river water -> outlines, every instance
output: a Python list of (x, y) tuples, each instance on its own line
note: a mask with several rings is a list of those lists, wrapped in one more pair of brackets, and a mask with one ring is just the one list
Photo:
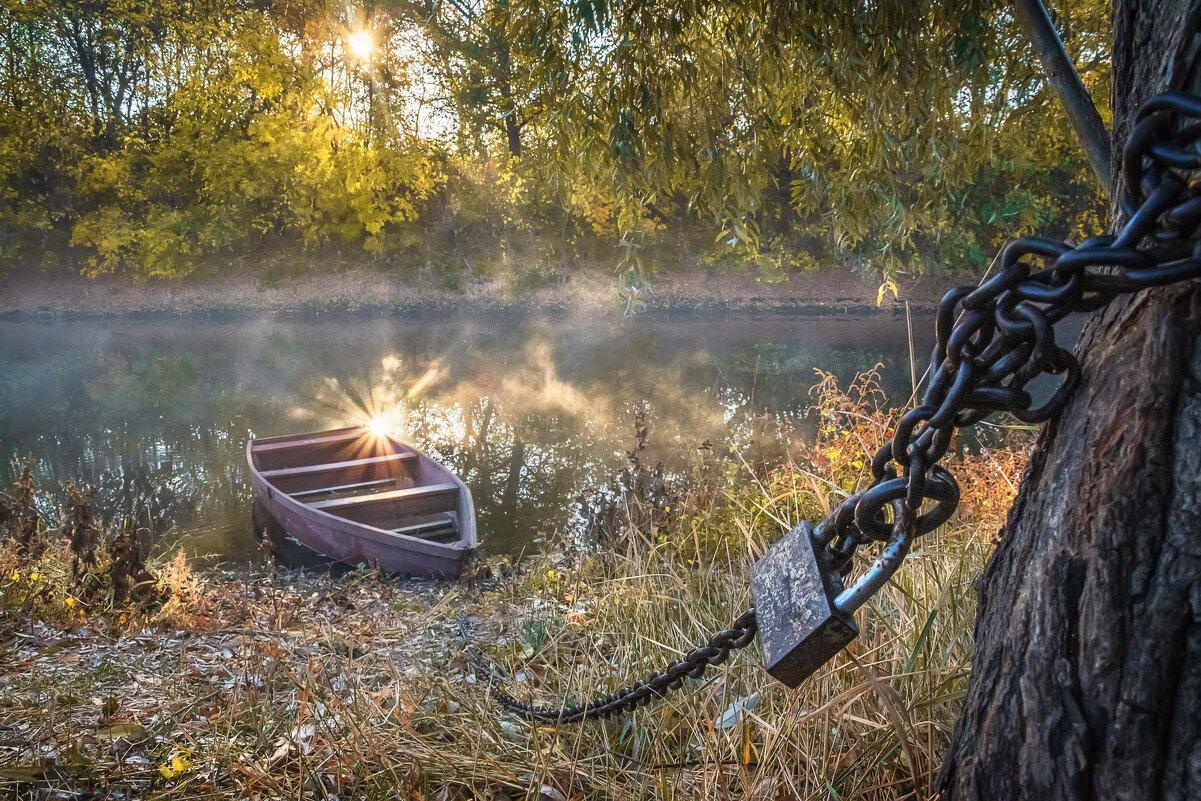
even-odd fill
[[(30, 456), (45, 487), (74, 479), (99, 487), (99, 508), (140, 521), (157, 545), (181, 545), (190, 554), (237, 563), (256, 558), (245, 450), (248, 438), (327, 428), (382, 415), (411, 441), (458, 472), (474, 491), (482, 546), (492, 553), (517, 553), (573, 526), (578, 495), (604, 483), (625, 464), (624, 450), (633, 446), (633, 416), (643, 410), (650, 424), (651, 457), (680, 461), (707, 440), (716, 454), (763, 445), (779, 420), (802, 432), (818, 368), (846, 380), (881, 361), (882, 387), (902, 404), (910, 393), (909, 349), (905, 319), (888, 313), (818, 317), (723, 315), (493, 315), (289, 317), (285, 316), (19, 320), (0, 320), (0, 483), (11, 483), (19, 461)], [(919, 373), (929, 356), (931, 320), (915, 317)]]

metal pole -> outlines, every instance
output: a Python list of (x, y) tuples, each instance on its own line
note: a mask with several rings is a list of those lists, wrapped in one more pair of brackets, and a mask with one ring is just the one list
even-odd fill
[(905, 304), (906, 318), (908, 335), (909, 357), (909, 362), (911, 377), (911, 381), (912, 397), (916, 398), (918, 391), (918, 382), (916, 372), (916, 364), (913, 331), (910, 310), (910, 303), (907, 298)]
[(1105, 192), (1109, 193), (1112, 182), (1112, 161), (1111, 138), (1089, 93), (1083, 84), (1041, 0), (1011, 0), (1015, 16), (1025, 31), (1043, 66), (1047, 80), (1060, 99), (1069, 120)]

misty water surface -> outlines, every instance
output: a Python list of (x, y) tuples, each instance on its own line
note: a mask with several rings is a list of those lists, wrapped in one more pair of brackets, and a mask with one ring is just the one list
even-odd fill
[[(904, 402), (910, 391), (905, 319), (883, 314), (818, 318), (723, 316), (546, 316), (290, 317), (0, 321), (0, 482), (11, 483), (17, 460), (32, 455), (43, 482), (79, 480), (99, 486), (101, 509), (141, 520), (160, 544), (180, 542), (190, 554), (212, 554), (236, 562), (256, 557), (245, 455), (247, 438), (319, 429), (359, 420), (369, 412), (387, 411), (413, 442), (456, 470), (474, 491), (482, 543), (491, 552), (517, 552), (571, 526), (578, 495), (606, 482), (624, 463), (636, 410), (648, 411), (654, 457), (679, 462), (707, 439), (716, 454), (747, 445), (758, 435), (754, 419), (767, 412), (803, 430), (816, 368), (846, 379), (882, 361), (884, 388)], [(917, 319), (919, 366), (928, 358), (930, 321)]]

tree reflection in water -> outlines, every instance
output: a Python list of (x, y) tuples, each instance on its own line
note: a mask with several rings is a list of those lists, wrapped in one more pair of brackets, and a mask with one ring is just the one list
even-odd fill
[(778, 422), (801, 433), (815, 367), (846, 377), (883, 360), (886, 388), (904, 400), (909, 390), (904, 320), (885, 315), (855, 318), (598, 316), (541, 317), (494, 315), (397, 319), (381, 317), (46, 321), (0, 321), (0, 410), (0, 482), (12, 481), (15, 460), (33, 454), (40, 482), (79, 479), (99, 486), (99, 507), (109, 514), (139, 517), (167, 544), (182, 540), (189, 551), (239, 562), (256, 556), (244, 453), (246, 439), (389, 417), (388, 425), (459, 473), (474, 491), (483, 545), (491, 552), (517, 552), (573, 525), (574, 498), (606, 481), (622, 465), (636, 410), (646, 408), (651, 431), (648, 458), (679, 464), (706, 440), (718, 456), (737, 446), (749, 459), (772, 458)]

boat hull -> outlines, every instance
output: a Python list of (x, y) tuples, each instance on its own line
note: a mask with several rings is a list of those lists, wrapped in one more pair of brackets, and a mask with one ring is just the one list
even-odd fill
[[(455, 521), (459, 540), (452, 542), (437, 542), (403, 534), (327, 512), (313, 506), (337, 506), (337, 501), (320, 504), (307, 503), (283, 490), (271, 476), (282, 471), (262, 469), (271, 461), (262, 453), (256, 453), (256, 444), (273, 442), (270, 440), (252, 440), (247, 447), (247, 455), (255, 497), (287, 534), (311, 550), (328, 558), (352, 565), (367, 565), (387, 572), (455, 579), (460, 576), (476, 544), (473, 506), (469, 489), (450, 471), (423, 453), (395, 442), (390, 445), (415, 454), (417, 460), (413, 472), (429, 484), (439, 481), (438, 488), (453, 484), (458, 490), (453, 509), (444, 513)], [(316, 442), (325, 432), (319, 432), (308, 437)], [(420, 485), (414, 489), (424, 491)]]

